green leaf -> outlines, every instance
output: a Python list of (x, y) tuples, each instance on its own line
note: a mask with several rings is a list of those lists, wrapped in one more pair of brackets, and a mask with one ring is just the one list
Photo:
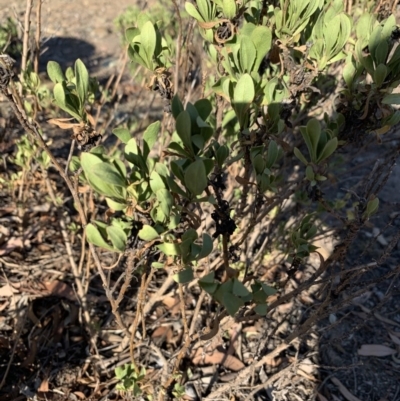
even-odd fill
[(253, 158), (252, 163), (254, 168), (257, 174), (261, 174), (264, 170), (265, 166), (265, 163), (263, 158), (261, 154), (258, 154)]
[(178, 96), (179, 95), (175, 95), (172, 100), (171, 106), (172, 110), (172, 114), (175, 120), (176, 120), (179, 115), (184, 109), (183, 105)]
[(186, 2), (185, 5), (185, 9), (188, 14), (192, 17), (198, 21), (205, 22), (205, 20), (200, 14), (196, 8), (192, 3), (188, 2)]
[(100, 163), (96, 164), (96, 168), (88, 174), (92, 174), (103, 180), (105, 183), (117, 186), (126, 187), (127, 183), (125, 177), (122, 177), (120, 173), (115, 166), (105, 162)]
[(314, 181), (315, 177), (315, 175), (313, 169), (311, 165), (308, 165), (306, 168), (306, 178), (310, 181)]
[(140, 168), (146, 171), (147, 169), (146, 164), (137, 145), (136, 139), (135, 138), (131, 138), (126, 145), (124, 151), (125, 158), (131, 163)]
[(114, 371), (117, 378), (117, 379), (121, 380), (125, 378), (125, 377), (128, 373), (128, 365), (126, 364), (127, 365), (117, 367)]
[(219, 167), (222, 168), (223, 164), (228, 157), (229, 155), (229, 148), (225, 145), (221, 145), (216, 152), (216, 160)]
[(215, 276), (215, 272), (213, 271), (203, 277), (199, 280), (199, 284), (204, 283), (213, 283), (214, 281)]
[(141, 239), (147, 241), (151, 241), (159, 237), (159, 235), (157, 231), (151, 226), (147, 225), (144, 225), (140, 231), (139, 230), (138, 237)]
[(329, 140), (322, 151), (318, 156), (317, 162), (320, 162), (326, 159), (333, 154), (336, 149), (337, 149), (338, 144), (338, 140), (336, 137)]
[[(202, 136), (200, 135), (193, 135), (191, 139), (192, 139), (192, 143), (201, 151), (203, 151), (204, 145), (205, 147), (205, 142)], [(198, 153), (197, 151), (196, 154)]]
[(112, 131), (114, 135), (115, 135), (120, 139), (122, 143), (127, 144), (131, 137), (129, 130), (126, 128), (116, 128)]
[(161, 189), (156, 192), (157, 201), (158, 200), (160, 204), (160, 207), (165, 216), (169, 216), (173, 205), (173, 198), (170, 192), (166, 189)]
[(193, 270), (191, 267), (188, 267), (183, 270), (179, 272), (173, 276), (174, 281), (180, 284), (184, 284), (189, 282), (193, 280), (194, 279), (194, 275)]
[(199, 260), (206, 257), (212, 252), (213, 248), (213, 240), (208, 234), (204, 233), (202, 238), (203, 240), (203, 242), (201, 250), (199, 254), (197, 255), (196, 260)]
[(135, 38), (140, 38), (140, 31), (138, 28), (134, 27), (129, 27), (131, 28), (126, 29), (125, 33), (125, 37), (127, 41), (129, 44), (133, 42)]
[(223, 13), (228, 19), (232, 19), (235, 17), (236, 13), (236, 4), (235, 0), (222, 0), (222, 7)]
[(257, 26), (252, 32), (250, 37), (254, 44), (257, 54), (253, 69), (254, 71), (258, 71), (261, 63), (263, 59), (271, 48), (272, 40), (272, 34), (269, 28), (265, 26)]
[(376, 65), (383, 64), (385, 64), (389, 51), (389, 46), (387, 42), (382, 40), (378, 47), (376, 49), (374, 56), (374, 60)]
[(321, 129), (319, 121), (314, 118), (312, 118), (307, 124), (307, 132), (310, 142), (312, 149), (312, 155), (315, 159), (316, 157), (316, 153), (321, 134)]
[(156, 193), (158, 191), (162, 189), (165, 189), (165, 185), (160, 175), (154, 170), (153, 171), (150, 176), (150, 186), (153, 192)]
[(255, 311), (258, 315), (265, 316), (267, 313), (268, 304), (264, 303), (260, 304), (259, 304), (254, 307), (254, 313)]
[(54, 97), (57, 105), (62, 109), (68, 113), (79, 121), (83, 120), (81, 116), (78, 111), (70, 102), (66, 101), (69, 100), (65, 92), (65, 89), (62, 83), (57, 83), (54, 87), (53, 91), (54, 93)]
[(179, 115), (176, 120), (176, 130), (179, 137), (180, 138), (187, 149), (193, 152), (191, 137), (191, 119), (189, 113), (186, 111), (182, 111)]
[(356, 30), (357, 38), (360, 39), (364, 39), (362, 38), (368, 39), (371, 32), (374, 27), (376, 17), (372, 14), (365, 12), (359, 19), (357, 23)]
[(64, 75), (60, 66), (57, 62), (53, 61), (49, 61), (47, 65), (47, 72), (49, 76), (49, 77), (53, 83), (60, 83), (64, 81), (65, 79)]
[(251, 73), (253, 70), (254, 63), (256, 59), (257, 52), (252, 40), (248, 36), (243, 36), (240, 41), (239, 53), (239, 57), (241, 70), (243, 72)]
[(204, 164), (202, 160), (198, 160), (193, 163), (186, 169), (184, 179), (186, 187), (194, 196), (201, 195), (207, 186), (207, 179), (206, 170)]
[(235, 104), (243, 104), (247, 105), (252, 103), (255, 95), (254, 84), (252, 77), (248, 74), (243, 74), (240, 78), (234, 90), (234, 96), (233, 101), (234, 99)]
[(118, 251), (123, 252), (125, 251), (126, 246), (127, 236), (123, 229), (119, 227), (115, 226), (110, 226), (106, 228), (106, 229), (108, 236), (111, 241), (113, 245)]
[(252, 77), (248, 74), (243, 74), (240, 78), (235, 87), (233, 97), (233, 105), (239, 121), (241, 128), (244, 128), (248, 122), (248, 110), (255, 97), (255, 90), (254, 83)]
[(108, 207), (113, 210), (115, 211), (119, 211), (124, 210), (127, 206), (127, 204), (126, 203), (122, 203), (114, 201), (113, 199), (107, 198), (106, 197), (106, 202)]
[(148, 68), (148, 62), (143, 57), (147, 57), (144, 55), (143, 56), (140, 54), (140, 50), (143, 49), (136, 43), (132, 43), (128, 48), (128, 55), (131, 60), (136, 62), (138, 63), (145, 68), (149, 69)]
[(156, 32), (152, 22), (149, 21), (145, 23), (141, 29), (141, 44), (143, 48), (146, 55), (148, 64), (148, 68), (152, 70), (153, 68), (153, 59), (156, 47), (156, 43), (157, 39)]
[(233, 294), (239, 297), (247, 297), (249, 294), (250, 296), (250, 291), (246, 288), (242, 282), (241, 282), (236, 278), (234, 278), (233, 284), (233, 288), (232, 290)]
[(400, 104), (400, 93), (396, 93), (392, 94), (389, 94), (383, 97), (385, 98), (382, 99), (382, 103), (391, 105), (396, 104)]
[(222, 299), (222, 302), (226, 309), (229, 314), (229, 315), (233, 316), (238, 312), (239, 308), (243, 306), (244, 304), (243, 300), (238, 297), (235, 295), (229, 292), (225, 292)]
[(374, 199), (370, 200), (367, 204), (366, 212), (365, 213), (368, 218), (377, 212), (377, 211), (379, 207), (379, 198), (375, 197)]
[(272, 167), (275, 163), (277, 159), (279, 154), (279, 150), (277, 145), (275, 141), (271, 140), (268, 146), (268, 150), (266, 163), (266, 167), (268, 168), (272, 168)]
[[(191, 158), (191, 154), (182, 147), (179, 143), (175, 142), (171, 142), (168, 147), (168, 149), (172, 150), (176, 153), (186, 158), (187, 157)], [(193, 155), (193, 152), (192, 153)]]
[(212, 295), (213, 295), (218, 288), (218, 283), (214, 282), (212, 283), (199, 283), (200, 287), (209, 294)]
[(155, 268), (155, 269), (159, 269), (164, 268), (164, 263), (156, 262), (152, 262), (151, 266)]
[(379, 64), (375, 70), (374, 73), (374, 81), (377, 86), (380, 87), (383, 83), (387, 75), (387, 67), (383, 64)]
[(151, 150), (155, 143), (156, 143), (161, 124), (159, 121), (157, 121), (148, 126), (143, 135), (144, 146), (143, 153), (143, 157), (146, 159)]
[(266, 295), (269, 296), (276, 294), (277, 290), (274, 288), (263, 283), (260, 283), (263, 290)]
[(212, 111), (212, 106), (211, 102), (207, 99), (201, 99), (197, 101), (196, 101), (194, 105), (199, 115), (203, 121), (206, 121), (207, 117), (208, 118)]
[(87, 240), (91, 243), (102, 248), (113, 251), (114, 250), (116, 250), (108, 244), (101, 235), (97, 227), (91, 223), (89, 223), (86, 227), (86, 232)]
[(75, 63), (75, 71), (76, 85), (79, 98), (81, 107), (83, 108), (85, 103), (87, 99), (88, 90), (89, 86), (89, 75), (85, 65), (84, 64), (80, 59), (77, 59)]
[(210, 13), (211, 10), (210, 9), (211, 7), (208, 0), (196, 0), (196, 3), (200, 13), (203, 18), (204, 18), (205, 22), (207, 22), (209, 21)]
[(177, 256), (181, 254), (181, 250), (179, 244), (174, 243), (170, 243), (166, 242), (167, 243), (164, 243), (157, 245), (157, 248), (161, 250), (165, 255), (170, 256)]
[(54, 87), (54, 97), (57, 104), (60, 108), (65, 109), (66, 103), (66, 95), (62, 84), (61, 83), (57, 83)]

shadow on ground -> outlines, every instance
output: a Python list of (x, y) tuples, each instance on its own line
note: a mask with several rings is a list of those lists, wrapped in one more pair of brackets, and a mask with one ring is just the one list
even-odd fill
[(75, 60), (79, 58), (89, 67), (94, 64), (98, 63), (97, 59), (93, 57), (95, 53), (95, 47), (91, 44), (85, 41), (71, 37), (51, 37), (43, 40), (42, 49), (42, 54), (40, 60), (40, 70), (45, 72), (48, 61), (55, 61), (60, 64), (63, 70), (70, 66), (73, 66)]

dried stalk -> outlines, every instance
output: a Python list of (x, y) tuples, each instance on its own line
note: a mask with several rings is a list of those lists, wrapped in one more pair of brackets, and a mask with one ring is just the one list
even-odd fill
[(39, 71), (39, 63), (40, 49), (41, 27), (41, 8), (43, 0), (38, 0), (37, 2), (36, 15), (36, 26), (35, 41), (34, 62), (34, 71), (37, 75)]
[[(66, 184), (73, 198), (77, 210), (80, 217), (82, 226), (85, 229), (88, 223), (87, 217), (82, 205), (76, 186), (57, 160), (45, 142), (43, 138), (34, 124), (29, 122), (28, 118), (26, 116), (24, 109), (19, 106), (20, 103), (19, 98), (17, 93), (10, 90), (8, 85), (12, 76), (12, 64), (5, 62), (0, 70), (0, 92), (6, 97), (10, 104), (13, 111), (24, 130), (35, 139), (36, 139), (39, 145), (48, 155), (55, 168)], [(102, 281), (106, 295), (113, 309), (114, 315), (119, 326), (127, 333), (127, 329), (123, 322), (117, 308), (113, 307), (115, 303), (109, 288), (107, 278), (103, 269), (96, 249), (94, 245), (89, 242), (89, 248), (98, 272)]]
[(183, 324), (184, 331), (183, 335), (184, 343), (176, 359), (174, 366), (173, 373), (166, 383), (163, 383), (162, 386), (165, 391), (168, 389), (175, 380), (176, 376), (179, 372), (179, 366), (189, 347), (191, 342), (191, 338), (189, 334), (189, 329), (186, 317), (186, 312), (184, 300), (183, 288), (182, 284), (178, 284), (178, 291), (180, 302), (180, 306)]
[(175, 8), (179, 23), (178, 36), (176, 40), (177, 45), (176, 46), (175, 68), (174, 85), (174, 94), (178, 94), (179, 84), (179, 78), (180, 60), (180, 56), (182, 45), (182, 20), (180, 12), (179, 7), (176, 0), (172, 0), (172, 2)]
[(22, 72), (21, 77), (21, 81), (23, 81), (23, 72), (26, 70), (28, 54), (29, 44), (30, 21), (31, 12), (33, 4), (33, 0), (27, 0), (26, 7), (24, 23), (23, 42), (23, 47), (21, 65), (21, 70)]
[[(92, 343), (93, 348), (98, 355), (97, 349), (96, 342), (96, 334), (92, 327), (91, 320), (89, 312), (89, 307), (87, 301), (86, 293), (84, 289), (82, 284), (81, 277), (78, 266), (75, 262), (73, 255), (72, 248), (68, 235), (65, 221), (63, 218), (60, 210), (58, 210), (58, 215), (59, 223), (65, 246), (71, 267), (74, 277), (76, 288), (76, 293), (79, 298), (79, 302), (82, 308), (83, 314), (83, 318), (87, 331), (91, 334), (90, 339)], [(42, 171), (48, 192), (53, 203), (57, 210), (59, 209), (54, 191), (46, 169), (43, 168)]]

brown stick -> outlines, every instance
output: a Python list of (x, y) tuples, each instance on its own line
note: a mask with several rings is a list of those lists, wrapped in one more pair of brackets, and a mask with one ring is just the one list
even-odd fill
[(172, 2), (175, 8), (177, 15), (179, 23), (178, 38), (177, 36), (176, 55), (175, 59), (176, 65), (175, 64), (174, 86), (174, 94), (178, 94), (179, 83), (179, 79), (180, 59), (180, 55), (182, 44), (182, 21), (180, 12), (179, 7), (176, 1), (177, 0), (172, 0)]
[(39, 63), (40, 49), (41, 27), (41, 11), (42, 1), (44, 0), (38, 0), (37, 4), (36, 13), (36, 26), (35, 41), (34, 62), (34, 71), (37, 75), (39, 71)]
[[(21, 69), (22, 73), (26, 70), (28, 54), (29, 42), (30, 21), (31, 11), (33, 3), (33, 0), (27, 0), (26, 7), (24, 23), (23, 44), (22, 58), (21, 63)], [(21, 80), (23, 80), (23, 74), (21, 74)]]

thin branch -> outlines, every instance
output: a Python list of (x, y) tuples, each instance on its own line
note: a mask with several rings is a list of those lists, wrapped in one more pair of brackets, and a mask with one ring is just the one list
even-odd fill
[(174, 87), (174, 94), (178, 94), (179, 82), (180, 58), (180, 54), (182, 45), (182, 20), (180, 12), (179, 7), (176, 0), (172, 0), (172, 2), (175, 8), (178, 19), (179, 24), (178, 35), (176, 42), (177, 42), (176, 49), (175, 66)]
[(37, 1), (36, 14), (36, 26), (35, 41), (34, 62), (34, 71), (37, 75), (39, 71), (39, 62), (40, 50), (41, 28), (41, 8), (43, 0), (39, 0)]
[[(29, 41), (30, 23), (30, 19), (33, 2), (33, 0), (27, 0), (26, 7), (24, 23), (23, 42), (23, 47), (21, 65), (21, 69), (22, 73), (26, 70), (28, 54), (29, 46)], [(21, 79), (23, 82), (23, 74), (21, 74)]]
[[(70, 177), (66, 173), (54, 155), (45, 142), (43, 138), (34, 124), (30, 123), (25, 113), (24, 109), (19, 107), (18, 94), (11, 92), (7, 85), (2, 85), (0, 88), (0, 92), (4, 94), (4, 95), (10, 103), (11, 107), (24, 130), (37, 140), (40, 147), (46, 152), (57, 171), (66, 184), (73, 198), (75, 206), (79, 214), (82, 226), (85, 229), (88, 223), (87, 217), (77, 190)], [(89, 243), (89, 248), (98, 272), (102, 281), (106, 295), (112, 306), (115, 304), (108, 284), (107, 278), (103, 269), (95, 246), (91, 243)], [(114, 315), (119, 326), (127, 333), (127, 328), (123, 323), (120, 315), (117, 309), (113, 308)], [(11, 72), (7, 73), (12, 76)]]

